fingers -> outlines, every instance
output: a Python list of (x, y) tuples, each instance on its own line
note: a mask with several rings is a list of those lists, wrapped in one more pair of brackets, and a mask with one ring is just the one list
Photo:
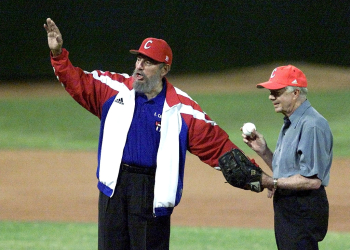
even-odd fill
[(253, 141), (257, 139), (256, 133), (255, 129), (254, 132), (253, 130), (250, 136), (246, 135), (243, 133), (242, 134), (243, 141), (247, 144), (248, 143)]
[(268, 193), (267, 197), (270, 198), (272, 198), (273, 195), (273, 191), (269, 189), (268, 188)]
[(251, 146), (252, 140), (253, 139), (249, 137), (242, 133), (243, 142), (249, 146), (250, 148)]
[(268, 189), (267, 199), (268, 198), (272, 198), (275, 192), (275, 189)]
[(254, 129), (250, 132), (252, 133), (248, 136), (247, 137), (253, 140), (257, 138), (257, 133), (255, 129)]
[(49, 18), (48, 19), (47, 17), (46, 22), (44, 25), (45, 30), (49, 33), (51, 30), (51, 28), (49, 27), (51, 23), (52, 20)]
[(47, 33), (48, 40), (48, 44), (53, 56), (57, 56), (57, 55), (61, 54), (62, 50), (63, 41), (62, 36), (58, 28), (55, 23), (51, 18), (47, 18), (46, 20), (46, 24), (44, 24), (44, 27)]
[(44, 24), (44, 26), (45, 30), (49, 33), (50, 32), (57, 32), (55, 33), (60, 34), (59, 30), (55, 23), (54, 22), (51, 18), (47, 18), (46, 20), (46, 24)]
[(53, 26), (55, 26), (55, 24), (51, 18), (47, 18), (46, 21), (47, 25), (50, 30), (52, 30)]
[(262, 134), (261, 135), (258, 131), (254, 130), (252, 131), (252, 135), (254, 135), (254, 137), (258, 138), (262, 138), (263, 137)]
[(251, 146), (251, 142), (250, 137), (249, 139), (246, 135), (242, 134), (243, 140), (243, 142), (249, 146), (250, 148)]

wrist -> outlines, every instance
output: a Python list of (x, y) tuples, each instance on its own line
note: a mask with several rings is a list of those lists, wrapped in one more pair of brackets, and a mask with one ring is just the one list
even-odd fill
[(277, 189), (278, 183), (278, 178), (274, 178), (273, 181), (273, 188), (276, 189)]
[(271, 189), (273, 188), (273, 178), (270, 176), (264, 173), (262, 175), (262, 181), (261, 179), (262, 185), (263, 187)]
[(62, 49), (61, 48), (57, 50), (51, 50), (52, 56), (54, 57), (58, 56), (62, 53)]

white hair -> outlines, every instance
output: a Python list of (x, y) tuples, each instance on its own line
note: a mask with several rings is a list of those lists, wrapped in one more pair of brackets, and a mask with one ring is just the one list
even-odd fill
[(299, 89), (300, 91), (300, 96), (305, 97), (307, 96), (308, 90), (306, 87), (299, 87), (289, 86), (284, 87), (286, 88), (286, 92), (290, 92), (288, 93), (295, 91), (293, 90)]

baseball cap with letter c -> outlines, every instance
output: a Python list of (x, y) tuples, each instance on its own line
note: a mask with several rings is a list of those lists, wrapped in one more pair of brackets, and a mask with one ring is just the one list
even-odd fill
[(170, 47), (167, 43), (167, 42), (161, 39), (153, 38), (146, 38), (142, 43), (139, 49), (140, 50), (130, 50), (130, 53), (135, 54), (142, 54), (156, 61), (171, 65), (172, 61), (172, 57), (173, 57), (171, 48)]
[(307, 81), (306, 77), (303, 72), (299, 69), (292, 65), (287, 65), (289, 66), (281, 66), (274, 69), (271, 74), (269, 81), (258, 84), (257, 83), (257, 88), (264, 88), (272, 90), (281, 89), (287, 86), (302, 87), (307, 87)]

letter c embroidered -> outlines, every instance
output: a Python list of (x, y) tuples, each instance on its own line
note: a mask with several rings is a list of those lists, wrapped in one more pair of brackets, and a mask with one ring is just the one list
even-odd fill
[(275, 68), (272, 72), (270, 78), (271, 78), (275, 77), (275, 73), (277, 70), (277, 68)]
[(149, 49), (151, 46), (147, 44), (152, 43), (152, 40), (150, 40), (146, 42), (144, 46), (144, 49)]

